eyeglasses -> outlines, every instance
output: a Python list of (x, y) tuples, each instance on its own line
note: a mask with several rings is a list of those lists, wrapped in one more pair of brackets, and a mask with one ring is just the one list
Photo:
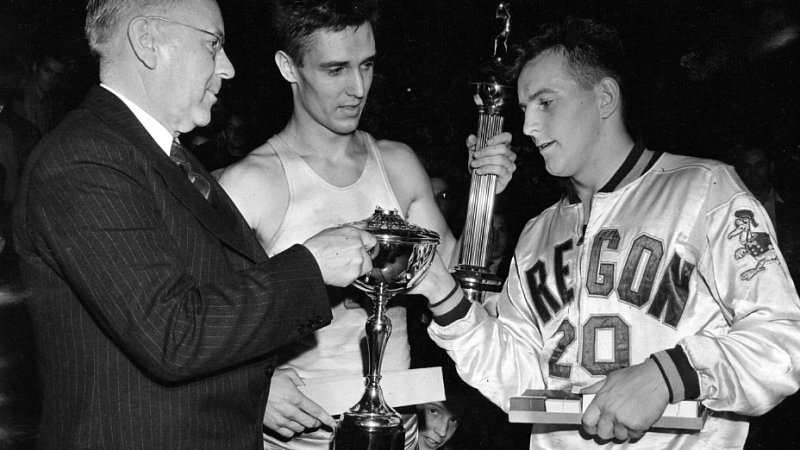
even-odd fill
[(179, 25), (187, 27), (206, 34), (214, 37), (215, 39), (212, 43), (212, 49), (211, 53), (214, 60), (219, 51), (223, 48), (225, 41), (224, 35), (208, 31), (191, 25), (168, 19), (163, 17), (155, 16), (144, 16), (150, 19), (154, 19), (164, 21), (170, 23)]

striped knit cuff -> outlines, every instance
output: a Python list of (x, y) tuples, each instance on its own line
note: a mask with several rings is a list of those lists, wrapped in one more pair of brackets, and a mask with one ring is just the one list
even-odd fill
[(434, 320), (438, 326), (445, 327), (466, 316), (472, 304), (472, 302), (468, 300), (466, 296), (463, 296), (459, 304), (448, 312), (439, 316), (434, 316)]
[(656, 362), (669, 389), (670, 403), (677, 403), (684, 400), (693, 400), (698, 398), (700, 394), (699, 385), (699, 379), (696, 372), (689, 362), (688, 358), (680, 345), (671, 349), (653, 354), (651, 358)]

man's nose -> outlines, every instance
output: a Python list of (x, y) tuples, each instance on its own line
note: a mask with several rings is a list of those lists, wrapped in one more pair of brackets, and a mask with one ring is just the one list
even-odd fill
[(443, 438), (446, 437), (448, 429), (448, 422), (446, 421), (440, 421), (442, 422), (438, 422), (434, 428), (435, 433), (439, 436)]
[(365, 94), (365, 83), (364, 76), (360, 70), (354, 70), (349, 84), (349, 94), (355, 97), (359, 98), (363, 98)]
[(535, 138), (534, 133), (537, 133), (541, 131), (541, 122), (540, 115), (532, 108), (528, 108), (525, 113), (524, 121), (523, 126), (523, 132), (524, 134)]
[(229, 59), (223, 47), (219, 51), (216, 57), (215, 64), (216, 62), (216, 74), (225, 79), (229, 79), (233, 78), (235, 74), (235, 70), (232, 63)]

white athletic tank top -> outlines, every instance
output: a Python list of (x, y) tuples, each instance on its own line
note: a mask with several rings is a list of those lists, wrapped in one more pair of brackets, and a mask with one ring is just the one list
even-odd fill
[[(288, 182), (289, 198), (288, 209), (282, 222), (265, 251), (270, 257), (297, 243), (301, 243), (326, 228), (367, 218), (373, 215), (376, 205), (386, 210), (393, 209), (405, 216), (390, 186), (380, 153), (374, 140), (368, 133), (357, 131), (355, 138), (362, 140), (368, 151), (367, 160), (361, 175), (353, 184), (343, 187), (332, 185), (323, 179), (277, 135), (267, 141), (280, 159)], [(371, 300), (355, 287), (343, 288), (328, 287), (332, 305), (333, 319), (331, 324), (318, 330), (306, 338), (279, 349), (281, 368), (292, 368), (304, 379), (349, 375), (366, 375), (367, 368), (365, 325), (372, 309)], [(382, 371), (403, 370), (410, 367), (410, 356), (404, 300), (401, 296), (390, 301), (387, 314), (392, 323), (392, 333), (387, 344), (382, 365)], [(321, 430), (316, 432), (298, 436), (286, 443), (265, 435), (265, 449), (329, 449), (333, 435)], [(405, 423), (407, 448), (414, 445), (416, 437), (416, 417), (412, 414)], [(334, 416), (345, 411), (327, 411)]]

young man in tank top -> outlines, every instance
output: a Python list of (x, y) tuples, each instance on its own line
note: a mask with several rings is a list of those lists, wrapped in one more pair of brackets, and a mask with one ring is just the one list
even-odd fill
[[(299, 6), (294, 2), (277, 1), (272, 18), (281, 44), (274, 60), (283, 77), (291, 84), (294, 101), (292, 118), (284, 129), (241, 161), (222, 172), (220, 181), (253, 229), (269, 255), (332, 225), (355, 221), (371, 216), (376, 207), (398, 210), (409, 222), (437, 232), (441, 237), (440, 252), (447, 261), (457, 244), (436, 204), (426, 172), (411, 148), (399, 142), (377, 141), (357, 128), (371, 86), (376, 48), (373, 33), (375, 3), (365, 0), (345, 2), (320, 1)], [(350, 375), (365, 375), (364, 326), (372, 307), (361, 292), (351, 289), (329, 289), (334, 318), (331, 325), (315, 332), (314, 336), (282, 351), (283, 364), (274, 377), (264, 423), (269, 431), (265, 435), (265, 448), (329, 448), (335, 423), (331, 415), (343, 411), (325, 411), (296, 388), (304, 379)], [(502, 191), (512, 176), (515, 156), (509, 149), (510, 134), (504, 133), (490, 140), (487, 147), (476, 151), (471, 165), (477, 172), (498, 174), (498, 191)], [(383, 371), (408, 369), (410, 360), (405, 311), (401, 305), (390, 306), (388, 313), (394, 328), (383, 359)], [(416, 445), (416, 424), (413, 412), (406, 419), (406, 449)], [(472, 136), (467, 145), (475, 144)]]

